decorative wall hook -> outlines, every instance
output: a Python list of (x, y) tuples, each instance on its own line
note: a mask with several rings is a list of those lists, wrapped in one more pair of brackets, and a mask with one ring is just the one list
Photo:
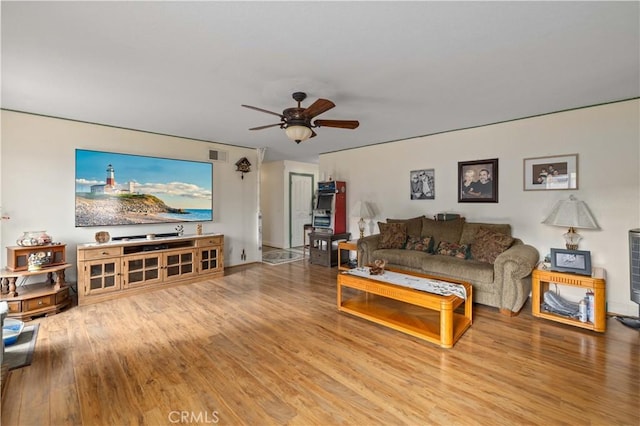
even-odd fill
[(236, 171), (241, 172), (242, 174), (240, 179), (244, 179), (244, 173), (248, 173), (251, 172), (251, 164), (246, 157), (244, 157), (239, 160), (235, 164), (237, 168)]

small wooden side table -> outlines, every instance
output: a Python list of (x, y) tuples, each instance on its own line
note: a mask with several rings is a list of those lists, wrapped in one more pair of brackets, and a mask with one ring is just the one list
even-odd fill
[[(339, 270), (347, 270), (351, 269), (349, 262), (350, 258), (349, 254), (352, 250), (356, 252), (356, 260), (357, 258), (357, 241), (344, 241), (338, 243), (338, 258), (339, 262), (338, 267)], [(342, 251), (346, 251), (348, 252), (346, 256), (343, 256)], [(346, 258), (346, 262), (342, 261)]]
[[(536, 268), (532, 273), (532, 313), (534, 316), (599, 332), (606, 332), (606, 285), (605, 272), (603, 268), (592, 268), (592, 276), (586, 276), (570, 273), (559, 272)], [(562, 316), (541, 310), (541, 304), (543, 300), (543, 295), (549, 288), (550, 283), (554, 283), (588, 289), (592, 290), (594, 294), (594, 322), (582, 322), (576, 319)]]
[[(43, 315), (53, 315), (71, 304), (69, 288), (65, 280), (65, 269), (72, 266), (71, 264), (64, 264), (33, 271), (12, 271), (5, 268), (0, 270), (1, 292), (1, 300), (8, 303), (8, 316), (26, 321), (31, 320), (34, 316)], [(16, 283), (17, 278), (33, 276), (47, 274), (45, 282), (26, 285), (17, 290)]]
[(309, 234), (314, 231), (314, 228), (312, 224), (304, 224), (303, 227), (303, 258), (306, 258), (306, 254), (308, 249), (310, 252), (310, 239)]

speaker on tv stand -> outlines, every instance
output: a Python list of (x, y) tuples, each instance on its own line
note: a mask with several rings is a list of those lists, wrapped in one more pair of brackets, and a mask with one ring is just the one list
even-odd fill
[[(639, 305), (639, 314), (640, 312), (640, 228), (629, 230), (630, 282), (630, 290), (631, 300)], [(622, 317), (619, 316), (615, 318), (626, 326), (640, 330), (640, 318)]]

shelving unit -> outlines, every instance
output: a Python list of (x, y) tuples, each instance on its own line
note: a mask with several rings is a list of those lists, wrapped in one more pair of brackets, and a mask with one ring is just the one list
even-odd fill
[(6, 269), (10, 271), (28, 271), (28, 259), (30, 255), (34, 253), (45, 252), (51, 256), (51, 262), (46, 266), (50, 267), (64, 265), (66, 262), (66, 244), (52, 244), (48, 245), (23, 247), (24, 246), (11, 246), (7, 247), (7, 265)]
[[(2, 295), (1, 300), (7, 302), (8, 308), (8, 316), (29, 322), (34, 317), (42, 315), (51, 315), (59, 312), (71, 304), (69, 289), (65, 279), (65, 269), (73, 265), (65, 263), (66, 255), (66, 244), (24, 247), (7, 247), (7, 267), (0, 270), (1, 291)], [(28, 259), (31, 254), (45, 252), (51, 258), (51, 262), (37, 270), (28, 270)], [(45, 281), (17, 287), (17, 282), (19, 278), (25, 279), (46, 274)]]
[[(532, 273), (532, 314), (537, 317), (599, 332), (606, 332), (606, 285), (605, 272), (603, 268), (592, 268), (592, 276), (586, 276), (570, 273), (558, 272), (537, 268)], [(544, 294), (552, 283), (590, 289), (594, 292), (594, 322), (582, 322), (576, 319), (562, 316), (540, 309)]]

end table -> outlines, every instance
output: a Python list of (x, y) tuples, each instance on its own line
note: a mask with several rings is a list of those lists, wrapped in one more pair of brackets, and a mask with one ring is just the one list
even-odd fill
[[(350, 255), (344, 256), (341, 251), (347, 251), (349, 254), (352, 250), (356, 252), (356, 261), (357, 259), (357, 240), (352, 241), (344, 241), (338, 243), (338, 258), (339, 262), (338, 269), (341, 270), (348, 270), (352, 268), (349, 265)], [(346, 262), (342, 260), (346, 258)]]
[[(532, 273), (532, 313), (534, 316), (599, 332), (606, 332), (606, 287), (605, 272), (603, 268), (592, 268), (592, 276), (586, 276), (570, 273), (559, 272), (536, 268)], [(587, 289), (591, 289), (594, 294), (594, 322), (582, 322), (576, 319), (565, 317), (549, 312), (541, 310), (541, 304), (543, 300), (543, 295), (549, 288), (550, 283), (554, 283)]]

